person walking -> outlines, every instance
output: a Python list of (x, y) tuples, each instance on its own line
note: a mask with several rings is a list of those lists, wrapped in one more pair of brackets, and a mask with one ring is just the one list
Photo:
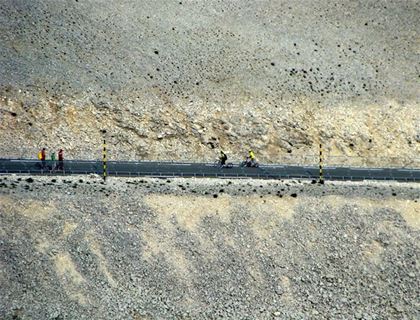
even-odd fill
[(44, 169), (45, 169), (46, 165), (46, 148), (43, 148), (41, 151), (41, 168)]
[(42, 169), (42, 150), (39, 150), (37, 156), (37, 157), (40, 162), (39, 164)]
[(60, 149), (58, 153), (58, 163), (59, 161), (57, 169), (60, 170), (64, 170), (64, 158), (63, 149)]
[(50, 156), (51, 164), (51, 170), (54, 171), (56, 167), (56, 156), (55, 152), (52, 152)]

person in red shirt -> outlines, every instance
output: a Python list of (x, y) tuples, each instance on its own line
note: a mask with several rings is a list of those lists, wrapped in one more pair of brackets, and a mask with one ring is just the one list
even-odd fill
[(59, 161), (57, 169), (60, 170), (64, 170), (64, 158), (63, 149), (60, 149), (58, 153), (58, 163)]
[(46, 166), (46, 148), (43, 148), (41, 152), (41, 156), (42, 168), (43, 170)]

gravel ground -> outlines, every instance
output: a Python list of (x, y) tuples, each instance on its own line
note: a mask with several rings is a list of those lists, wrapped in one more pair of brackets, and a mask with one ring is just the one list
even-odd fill
[(333, 2), (326, 0), (243, 0), (239, 1), (97, 0), (93, 1), (1, 0), (0, 8), (0, 155), (11, 157), (34, 157), (40, 148), (46, 147), (49, 153), (63, 148), (67, 159), (100, 159), (103, 139), (102, 130), (106, 129), (110, 160), (215, 160), (221, 148), (232, 159), (242, 159), (251, 147), (261, 162), (316, 165), (320, 141), (329, 165), (342, 164), (357, 166), (420, 166), (419, 59), (418, 31), (420, 27), (419, 0), (361, 0)]
[(331, 182), (321, 185), (307, 181), (288, 180), (278, 181), (199, 179), (109, 179), (105, 185), (98, 176), (60, 177), (1, 176), (0, 181), (0, 319), (274, 319), (415, 319), (420, 317), (418, 277), (420, 212), (418, 183)]

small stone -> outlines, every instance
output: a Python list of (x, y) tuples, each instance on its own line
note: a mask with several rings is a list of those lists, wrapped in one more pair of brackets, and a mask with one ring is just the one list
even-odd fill
[(276, 294), (281, 295), (285, 292), (284, 291), (282, 287), (281, 286), (277, 286), (275, 289)]
[(401, 313), (401, 312), (405, 311), (404, 310), (403, 306), (399, 303), (398, 303), (393, 306), (396, 311)]

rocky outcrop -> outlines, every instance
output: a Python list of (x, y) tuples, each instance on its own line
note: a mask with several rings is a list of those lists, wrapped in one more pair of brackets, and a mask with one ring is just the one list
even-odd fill
[[(35, 107), (28, 107), (18, 101), (5, 99), (3, 103), (3, 121), (0, 125), (2, 154), (6, 156), (35, 157), (38, 148), (45, 146), (50, 150), (65, 149), (68, 158), (100, 159), (103, 139), (107, 141), (109, 160), (128, 159), (133, 160), (146, 159), (210, 161), (217, 157), (220, 149), (224, 150), (232, 161), (240, 161), (250, 147), (256, 151), (259, 160), (265, 162), (276, 162), (318, 164), (319, 142), (323, 145), (325, 162), (330, 164), (365, 165), (369, 166), (388, 165), (419, 166), (418, 152), (418, 113), (416, 107), (391, 105), (386, 107), (372, 106), (368, 111), (363, 107), (352, 107), (319, 108), (316, 113), (307, 105), (295, 106), (292, 111), (271, 112), (271, 119), (263, 109), (255, 109), (251, 112), (232, 110), (216, 113), (201, 111), (190, 112), (179, 107), (162, 107), (157, 114), (148, 109), (138, 112), (112, 107), (100, 107), (90, 104), (78, 106), (53, 100), (39, 102)], [(103, 129), (107, 130), (106, 134), (101, 133)]]

